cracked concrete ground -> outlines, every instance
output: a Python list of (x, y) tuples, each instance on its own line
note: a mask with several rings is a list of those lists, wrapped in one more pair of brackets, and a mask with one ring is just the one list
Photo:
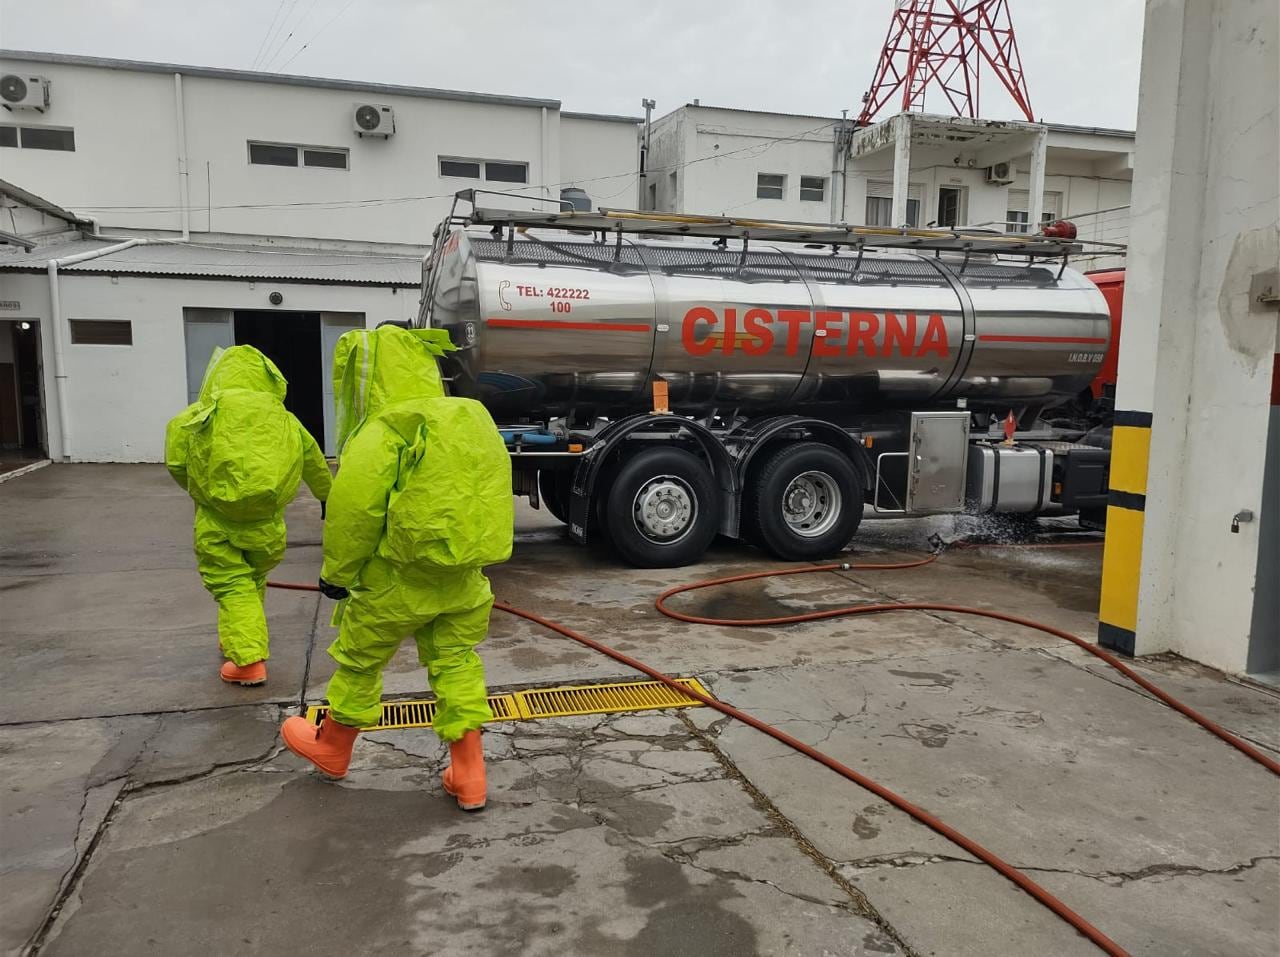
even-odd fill
[[(327, 605), (310, 593), (271, 593), (271, 682), (258, 690), (218, 683), (213, 608), (193, 572), (189, 502), (158, 467), (54, 466), (0, 485), (0, 757), (5, 771), (0, 816), (0, 953), (49, 955), (175, 953), (1000, 955), (1096, 953), (1083, 938), (985, 866), (875, 797), (709, 709), (494, 724), (486, 735), (492, 804), (483, 815), (459, 814), (437, 784), (445, 753), (429, 730), (363, 735), (347, 780), (328, 783), (278, 746), (277, 725), (304, 700), (319, 700), (329, 673)], [(749, 549), (719, 545), (701, 565), (672, 572), (626, 569), (599, 552), (571, 546), (546, 514), (520, 509), (516, 557), (492, 576), (499, 597), (562, 621), (667, 671), (699, 676), (715, 693), (875, 777), (1020, 866), (1135, 955), (1271, 955), (1280, 950), (1280, 790), (1271, 776), (1068, 644), (997, 621), (917, 611), (768, 630), (679, 625), (654, 613), (651, 598), (671, 583), (771, 566)], [(1009, 609), (1091, 636), (1099, 578), (1096, 549), (959, 551), (919, 571), (806, 575), (678, 598), (704, 614), (751, 618), (867, 600), (925, 599)], [(627, 677), (615, 663), (516, 619), (496, 616), (484, 652), (494, 688)], [(1141, 661), (1143, 673), (1261, 747), (1280, 750), (1280, 703), (1275, 695), (1175, 658)], [(896, 560), (920, 553), (930, 532), (957, 533), (950, 520), (864, 524), (853, 559)], [(319, 508), (303, 499), (290, 510), (291, 550), (277, 578), (312, 582), (319, 562)], [(387, 693), (422, 695), (425, 682), (409, 643), (391, 665)]]

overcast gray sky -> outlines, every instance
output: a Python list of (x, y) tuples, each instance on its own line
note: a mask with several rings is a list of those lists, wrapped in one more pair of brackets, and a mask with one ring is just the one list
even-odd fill
[[(705, 104), (830, 116), (847, 107), (855, 115), (872, 77), (894, 0), (647, 0), (642, 4), (599, 0), (91, 0), (0, 0), (0, 47), (247, 69), (255, 66), (279, 72), (556, 98), (569, 110), (637, 114), (642, 96), (657, 99), (659, 115), (697, 97)], [(1132, 129), (1136, 119), (1143, 0), (1009, 0), (1036, 116), (1052, 122)], [(993, 79), (983, 85), (982, 113), (989, 118), (1013, 118), (1017, 109)], [(929, 109), (944, 112), (941, 100), (930, 99)]]

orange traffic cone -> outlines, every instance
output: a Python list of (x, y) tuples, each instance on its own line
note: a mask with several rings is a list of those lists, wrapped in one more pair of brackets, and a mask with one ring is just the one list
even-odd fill
[(228, 659), (222, 666), (220, 670), (220, 677), (224, 682), (249, 686), (263, 685), (267, 679), (267, 673), (265, 661), (254, 662), (243, 666), (237, 665)]
[(479, 811), (485, 808), (487, 797), (486, 777), (482, 743), (480, 730), (476, 729), (465, 733), (461, 739), (449, 744), (451, 762), (443, 774), (443, 786), (445, 791), (456, 799), (459, 807), (465, 811)]
[(293, 716), (287, 719), (282, 726), (281, 735), (286, 745), (293, 753), (310, 761), (323, 773), (334, 778), (341, 778), (346, 776), (356, 736), (360, 730), (343, 724), (326, 717), (318, 727), (302, 717)]

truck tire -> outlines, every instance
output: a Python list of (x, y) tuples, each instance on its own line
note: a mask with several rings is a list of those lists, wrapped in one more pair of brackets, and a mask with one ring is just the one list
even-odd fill
[(621, 464), (609, 490), (605, 511), (608, 534), (617, 553), (630, 564), (637, 567), (678, 567), (698, 560), (710, 545), (719, 527), (719, 492), (707, 464), (691, 453), (677, 448), (654, 448), (640, 452)]
[(863, 509), (863, 491), (857, 469), (847, 456), (828, 446), (811, 441), (781, 448), (764, 462), (747, 492), (746, 538), (781, 559), (789, 561), (808, 561), (832, 556), (845, 547), (853, 537), (861, 521)]
[(569, 512), (570, 497), (572, 489), (573, 472), (569, 470), (540, 470), (538, 476), (538, 486), (541, 499), (554, 518), (567, 525), (570, 519)]

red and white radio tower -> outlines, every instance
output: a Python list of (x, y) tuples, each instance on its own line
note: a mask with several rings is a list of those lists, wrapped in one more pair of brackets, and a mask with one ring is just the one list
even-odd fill
[(978, 118), (980, 67), (984, 60), (1030, 122), (1034, 120), (1018, 48), (1006, 0), (896, 0), (894, 13), (871, 88), (864, 96), (858, 125), (866, 125), (901, 92), (900, 111), (923, 110), (926, 91), (931, 84), (942, 90), (956, 116)]

